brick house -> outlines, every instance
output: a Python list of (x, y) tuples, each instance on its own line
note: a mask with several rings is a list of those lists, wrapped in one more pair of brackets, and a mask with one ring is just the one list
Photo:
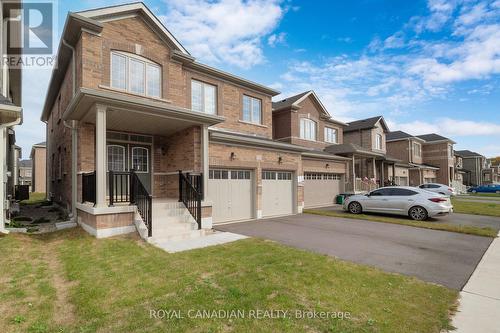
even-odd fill
[(429, 164), (424, 163), (423, 150), (423, 145), (425, 144), (425, 140), (402, 131), (388, 132), (386, 137), (387, 151), (388, 154), (402, 161), (409, 166), (408, 173), (408, 179), (404, 182), (410, 186), (417, 186), (426, 183), (435, 183), (436, 181), (439, 168)]
[[(47, 124), (47, 159), (48, 191), (54, 200), (67, 207), (83, 228), (99, 238), (138, 230), (141, 236), (166, 239), (197, 236), (212, 228), (212, 224), (281, 215), (300, 213), (304, 205), (303, 157), (318, 172), (335, 164), (312, 148), (288, 142), (273, 140), (273, 125), (272, 98), (280, 92), (200, 63), (195, 60), (143, 3), (135, 3), (68, 14), (58, 54), (58, 66), (51, 79), (41, 119)], [(346, 170), (338, 166), (338, 174)]]
[(408, 185), (408, 165), (404, 163), (400, 160), (387, 154), (386, 134), (390, 131), (382, 115), (370, 118), (351, 122), (343, 129), (343, 144), (334, 145), (326, 148), (327, 152), (349, 158), (348, 174), (346, 185), (346, 191), (356, 192), (363, 191), (370, 191), (378, 187), (394, 183), (397, 185)]
[(456, 143), (450, 139), (434, 133), (431, 134), (419, 135), (418, 138), (424, 140), (423, 147), (423, 163), (440, 168), (437, 170), (435, 182), (441, 184), (452, 186), (455, 179), (455, 162), (453, 145)]
[(302, 165), (304, 176), (304, 204), (306, 208), (312, 207), (327, 206), (332, 204), (336, 195), (345, 191), (346, 171), (346, 165), (349, 159), (325, 152), (326, 147), (343, 143), (343, 131), (346, 124), (332, 118), (314, 91), (307, 91), (297, 95), (289, 97), (280, 101), (273, 103), (273, 136), (275, 140), (305, 147), (311, 148), (312, 151), (302, 153)]
[[(31, 175), (31, 191), (39, 193), (46, 193), (47, 177), (47, 161), (46, 142), (41, 142), (32, 146), (32, 149), (30, 155), (32, 172)], [(57, 170), (53, 169), (54, 173)], [(58, 199), (61, 200), (61, 198)]]
[[(460, 150), (455, 152), (462, 160), (463, 165), (463, 169), (467, 171), (466, 176), (464, 180), (464, 184), (468, 186), (478, 186), (484, 184), (484, 170), (487, 170), (487, 161), (486, 157), (478, 153), (468, 150)], [(491, 178), (487, 179), (487, 183), (491, 183)]]

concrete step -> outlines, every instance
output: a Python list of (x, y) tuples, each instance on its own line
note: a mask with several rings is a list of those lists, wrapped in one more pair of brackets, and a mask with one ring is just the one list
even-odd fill
[(154, 235), (150, 238), (148, 238), (148, 242), (155, 244), (159, 246), (165, 245), (166, 243), (184, 240), (198, 238), (212, 233), (212, 230), (207, 230), (201, 229), (203, 230), (192, 230), (188, 232), (179, 233), (173, 234), (168, 234)]

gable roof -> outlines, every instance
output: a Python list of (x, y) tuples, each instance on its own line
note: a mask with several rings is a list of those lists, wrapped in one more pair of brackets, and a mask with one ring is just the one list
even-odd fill
[(386, 133), (386, 141), (399, 141), (409, 139), (420, 141), (424, 141), (424, 140), (420, 138), (403, 131), (394, 131)]
[(32, 167), (32, 160), (30, 159), (26, 160), (23, 160), (19, 161), (19, 167)]
[(433, 133), (429, 133), (431, 134), (419, 135), (417, 137), (422, 139), (426, 141), (427, 142), (433, 142), (444, 141), (448, 141), (452, 143), (457, 143), (452, 140), (443, 136)]
[(365, 119), (355, 121), (347, 123), (348, 127), (344, 128), (344, 132), (349, 132), (359, 130), (371, 129), (374, 128), (379, 121), (382, 125), (385, 131), (389, 130), (387, 125), (383, 117), (384, 116), (375, 116), (377, 117), (373, 117)]
[(458, 156), (465, 157), (482, 157), (484, 156), (478, 153), (474, 152), (473, 152), (469, 150), (460, 150), (455, 152)]
[(325, 120), (336, 123), (342, 125), (347, 125), (340, 121), (333, 119), (328, 111), (314, 91), (310, 90), (287, 98), (277, 102), (272, 103), (273, 112), (281, 110), (290, 108), (295, 109), (301, 109), (300, 103), (309, 97), (312, 97), (319, 107), (320, 112)]

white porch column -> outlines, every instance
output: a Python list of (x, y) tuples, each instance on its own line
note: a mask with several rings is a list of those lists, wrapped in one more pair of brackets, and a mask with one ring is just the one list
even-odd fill
[(352, 158), (352, 175), (353, 189), (354, 194), (356, 191), (356, 180), (355, 163), (355, 155), (353, 155)]
[(72, 170), (71, 174), (72, 194), (72, 202), (71, 206), (72, 210), (71, 212), (74, 219), (76, 219), (76, 206), (78, 198), (78, 194), (77, 193), (78, 189), (77, 172), (78, 172), (77, 168), (78, 146), (78, 141), (77, 143), (78, 138), (77, 121), (73, 121), (71, 129), (72, 137), (72, 152), (71, 150), (72, 158)]
[(6, 209), (5, 205), (6, 199), (6, 181), (7, 179), (6, 174), (7, 170), (6, 163), (6, 154), (7, 136), (6, 134), (7, 130), (4, 126), (0, 130), (0, 232), (5, 232), (5, 224), (6, 214), (5, 209)]
[(107, 175), (106, 164), (106, 106), (98, 104), (95, 105), (96, 115), (96, 126), (95, 130), (96, 150), (95, 164), (96, 180), (96, 202), (95, 207), (107, 207), (106, 198), (106, 173)]
[(203, 183), (203, 189), (204, 193), (203, 194), (205, 202), (208, 200), (208, 189), (209, 167), (209, 140), (208, 125), (203, 125), (201, 128), (201, 139), (202, 161)]

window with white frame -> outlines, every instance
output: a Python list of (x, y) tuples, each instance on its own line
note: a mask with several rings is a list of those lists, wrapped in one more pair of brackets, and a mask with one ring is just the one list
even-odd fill
[(142, 173), (146, 173), (149, 171), (148, 164), (148, 149), (143, 147), (133, 147), (132, 150), (132, 168), (137, 172)]
[(310, 119), (306, 118), (302, 118), (301, 120), (300, 118), (300, 138), (302, 139), (315, 141), (316, 139), (316, 122)]
[(116, 145), (108, 145), (107, 149), (108, 157), (108, 170), (110, 171), (121, 172), (125, 171), (125, 162), (126, 164), (125, 155), (125, 148), (124, 146)]
[(414, 142), (413, 143), (413, 152), (415, 156), (420, 157), (421, 157), (421, 144)]
[(262, 110), (262, 105), (261, 100), (256, 98), (245, 95), (243, 95), (243, 111), (242, 113), (243, 121), (252, 123), (261, 124)]
[(324, 141), (330, 143), (338, 143), (338, 134), (337, 129), (326, 127), (325, 126), (324, 133)]
[(382, 150), (382, 135), (380, 134), (376, 134), (375, 147), (375, 149)]
[(191, 102), (191, 106), (192, 110), (205, 113), (212, 114), (216, 114), (216, 86), (195, 80), (191, 80), (191, 93), (192, 97)]
[(128, 91), (137, 94), (160, 98), (161, 96), (161, 66), (151, 61), (139, 56), (122, 52), (113, 51), (111, 54), (111, 87), (114, 88)]
[(454, 146), (450, 145), (448, 147), (448, 156), (449, 158), (453, 158), (453, 147)]

